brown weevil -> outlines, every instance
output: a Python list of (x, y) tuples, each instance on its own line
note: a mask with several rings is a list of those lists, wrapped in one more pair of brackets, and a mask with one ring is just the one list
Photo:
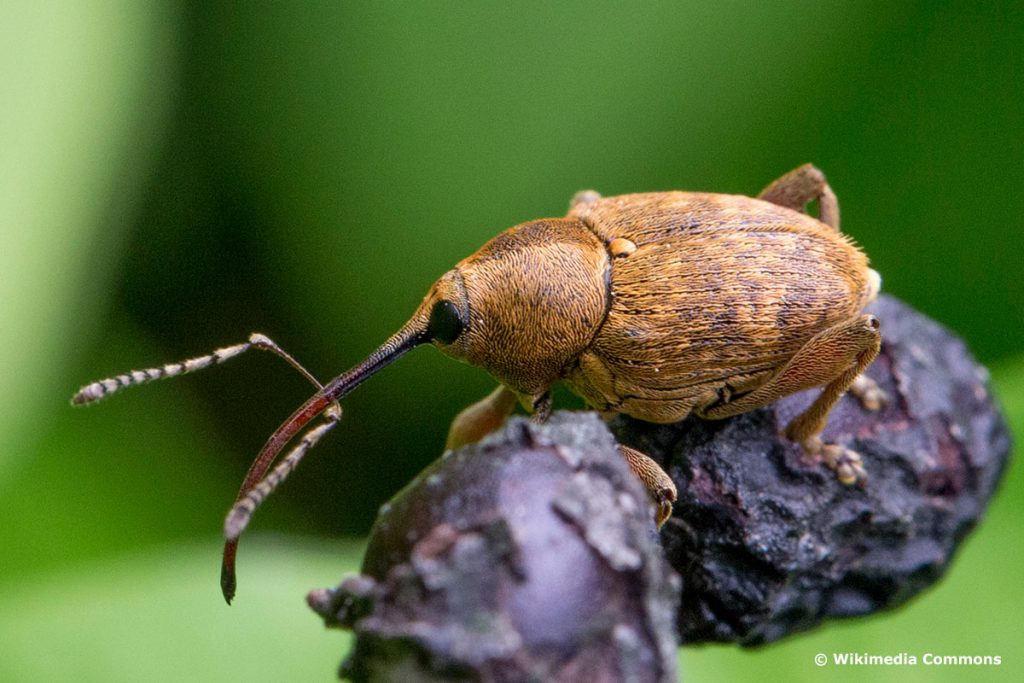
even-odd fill
[[(247, 342), (187, 361), (125, 374), (84, 386), (73, 399), (74, 404), (90, 403), (124, 387), (193, 371), (228, 359), (254, 347), (275, 352), (303, 373), (318, 390), (271, 435), (251, 466), (226, 520), (221, 586), (228, 603), (235, 593), (235, 555), (238, 539), (256, 508), (342, 415), (337, 402), (373, 374), (420, 344), (431, 343), (447, 355), (485, 369), (499, 381), (499, 388), (455, 417), (448, 439), (448, 448), (474, 441), (496, 428), (519, 402), (541, 422), (551, 413), (551, 387), (560, 380), (596, 410), (658, 423), (677, 422), (691, 414), (714, 420), (749, 411), (801, 390), (824, 387), (819, 397), (787, 426), (784, 436), (801, 445), (805, 455), (829, 466), (844, 485), (867, 480), (857, 453), (819, 439), (829, 412), (845, 391), (853, 389), (866, 409), (878, 409), (886, 397), (862, 372), (880, 351), (879, 320), (861, 311), (877, 295), (881, 280), (857, 246), (839, 230), (838, 203), (822, 172), (808, 163), (775, 181), (755, 198), (709, 193), (667, 192), (604, 197), (590, 190), (576, 194), (566, 217), (530, 221), (504, 231), (442, 276), (431, 288), (409, 321), (360, 364), (323, 385), (267, 337), (254, 333)], [(622, 445), (620, 451), (654, 498), (658, 525), (669, 519), (677, 492), (671, 479), (650, 457)], [(324, 418), (275, 466), (279, 454), (305, 425), (322, 414)], [(806, 205), (817, 199), (818, 219), (806, 214)]]

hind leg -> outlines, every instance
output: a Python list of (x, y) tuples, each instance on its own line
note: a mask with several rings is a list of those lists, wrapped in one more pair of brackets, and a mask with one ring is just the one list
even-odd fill
[(839, 210), (837, 198), (821, 170), (811, 164), (804, 164), (774, 181), (759, 194), (757, 198), (788, 208), (803, 212), (810, 201), (817, 199), (819, 203), (819, 220), (839, 231)]
[(880, 410), (888, 404), (890, 396), (872, 379), (863, 373), (858, 375), (849, 388), (849, 392), (856, 397), (865, 409), (875, 412)]
[(774, 377), (755, 390), (731, 402), (697, 410), (698, 417), (718, 419), (745, 412), (769, 404), (782, 397), (802, 390), (824, 385), (822, 392), (804, 412), (792, 420), (785, 430), (786, 437), (800, 444), (807, 455), (816, 461), (821, 461), (836, 472), (837, 478), (846, 485), (867, 480), (859, 455), (848, 449), (832, 444), (824, 444), (819, 437), (832, 408), (860, 374), (874, 359), (880, 349), (879, 321), (873, 316), (865, 314), (826, 329), (807, 342)]
[(819, 435), (824, 428), (828, 413), (853, 382), (862, 370), (868, 366), (877, 353), (877, 348), (858, 357), (856, 364), (827, 385), (812, 405), (803, 413), (792, 420), (785, 430), (786, 437), (801, 444), (805, 454), (813, 460), (822, 462), (836, 473), (837, 479), (844, 484), (849, 485), (867, 482), (867, 473), (863, 468), (860, 454), (837, 444), (827, 444), (822, 441)]

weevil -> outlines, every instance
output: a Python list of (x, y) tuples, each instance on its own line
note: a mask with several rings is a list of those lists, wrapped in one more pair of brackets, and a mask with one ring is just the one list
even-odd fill
[[(361, 363), (323, 385), (268, 337), (254, 333), (248, 341), (190, 360), (120, 375), (84, 386), (73, 399), (74, 405), (93, 402), (122, 388), (219, 364), (252, 348), (273, 351), (300, 371), (317, 390), (272, 434), (251, 465), (226, 520), (221, 586), (229, 604), (235, 592), (235, 557), (239, 537), (258, 506), (341, 416), (339, 401), (362, 382), (418, 345), (431, 343), (444, 354), (487, 370), (500, 383), (496, 390), (457, 415), (448, 434), (447, 448), (478, 440), (501, 424), (519, 403), (540, 422), (550, 416), (552, 385), (561, 381), (596, 410), (656, 423), (673, 423), (692, 415), (715, 420), (750, 411), (801, 390), (824, 387), (810, 406), (790, 422), (783, 433), (811, 459), (832, 468), (842, 484), (865, 483), (866, 475), (858, 453), (820, 439), (830, 409), (851, 388), (866, 409), (880, 409), (886, 395), (862, 373), (880, 351), (879, 321), (862, 310), (879, 292), (880, 279), (856, 244), (840, 231), (838, 201), (821, 171), (807, 163), (773, 182), (755, 198), (711, 193), (663, 192), (604, 197), (591, 190), (576, 194), (565, 217), (529, 221), (502, 232), (446, 273), (432, 286), (409, 320)], [(635, 449), (620, 445), (623, 456), (651, 494), (659, 527), (670, 517), (677, 490), (657, 462)], [(280, 452), (309, 422), (324, 416), (276, 466)], [(817, 200), (818, 218), (808, 215), (807, 205)]]

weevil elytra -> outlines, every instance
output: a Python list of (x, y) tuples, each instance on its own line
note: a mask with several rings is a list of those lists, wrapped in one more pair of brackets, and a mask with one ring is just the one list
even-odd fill
[[(880, 351), (879, 320), (861, 311), (877, 295), (881, 280), (857, 246), (839, 230), (838, 203), (822, 172), (808, 163), (772, 183), (755, 198), (707, 193), (669, 192), (603, 197), (591, 190), (576, 194), (566, 217), (530, 221), (504, 231), (442, 276), (432, 287), (407, 323), (358, 365), (323, 385), (263, 334), (185, 362), (125, 374), (83, 386), (72, 403), (89, 403), (125, 387), (200, 369), (255, 348), (273, 351), (302, 372), (318, 390), (270, 436), (251, 466), (226, 521), (221, 586), (228, 603), (234, 595), (237, 540), (257, 507), (341, 416), (338, 401), (366, 379), (419, 344), (431, 343), (448, 356), (484, 368), (499, 381), (498, 389), (456, 416), (448, 436), (448, 448), (477, 440), (497, 427), (518, 403), (542, 422), (551, 414), (551, 387), (561, 380), (593, 408), (658, 423), (677, 422), (691, 414), (714, 420), (749, 411), (801, 390), (824, 387), (812, 404), (786, 427), (785, 436), (800, 445), (807, 456), (831, 467), (843, 484), (863, 483), (867, 478), (857, 453), (819, 439), (829, 412), (845, 391), (852, 389), (867, 409), (877, 409), (886, 397), (862, 372)], [(620, 451), (654, 498), (659, 526), (670, 517), (677, 490), (668, 475), (647, 455), (621, 445)], [(275, 467), (279, 453), (308, 422), (324, 416)], [(806, 205), (818, 200), (818, 219), (806, 214)]]

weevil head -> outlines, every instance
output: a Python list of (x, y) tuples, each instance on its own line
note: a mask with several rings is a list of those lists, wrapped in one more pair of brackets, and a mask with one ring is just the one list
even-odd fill
[(568, 218), (535, 221), (514, 227), (496, 237), (436, 282), (408, 322), (360, 363), (336, 377), (305, 402), (271, 435), (248, 471), (237, 502), (226, 520), (221, 582), (223, 594), (229, 604), (235, 592), (235, 561), (238, 538), (262, 497), (250, 500), (249, 493), (262, 490), (271, 477), (264, 478), (282, 449), (309, 422), (329, 410), (332, 422), (338, 419), (340, 408), (334, 404), (371, 376), (417, 346), (431, 341), (445, 354), (484, 368), (532, 407), (573, 365), (595, 336), (605, 316), (610, 299), (608, 255), (602, 242), (578, 219)]
[(544, 219), (519, 225), (500, 234), (440, 278), (428, 293), (413, 319), (424, 321), (430, 341), (447, 355), (483, 368), (524, 398), (538, 397), (569, 370), (592, 340), (606, 314), (608, 298), (608, 254), (602, 242), (577, 219)]
[(364, 360), (331, 381), (295, 411), (269, 438), (250, 468), (235, 507), (225, 523), (226, 544), (224, 549), (221, 583), (224, 597), (230, 603), (235, 591), (235, 555), (239, 536), (259, 501), (251, 502), (247, 494), (261, 489), (268, 479), (263, 479), (282, 449), (303, 427), (325, 411), (331, 411), (336, 421), (339, 408), (334, 404), (367, 379), (420, 344), (431, 342), (448, 355), (484, 368), (519, 395), (529, 407), (569, 370), (593, 339), (605, 317), (609, 302), (607, 253), (601, 241), (579, 220), (566, 218), (535, 221), (512, 228), (493, 239), (436, 281), (410, 320)]

